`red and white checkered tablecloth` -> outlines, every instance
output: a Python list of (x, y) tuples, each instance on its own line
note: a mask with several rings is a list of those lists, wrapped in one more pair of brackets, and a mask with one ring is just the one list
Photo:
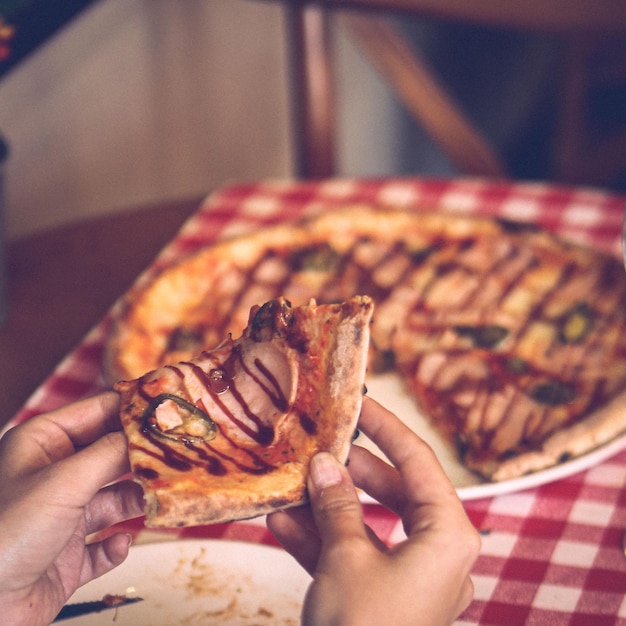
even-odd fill
[[(626, 526), (626, 443), (625, 448), (596, 466), (566, 478), (533, 489), (465, 502), (467, 512), (483, 536), (483, 547), (473, 571), (476, 598), (457, 622), (458, 626), (475, 625), (626, 626), (626, 561), (621, 540)], [(623, 196), (592, 189), (568, 188), (536, 184), (495, 183), (478, 180), (393, 179), (375, 180), (340, 179), (316, 182), (270, 181), (231, 185), (210, 195), (140, 279), (144, 281), (150, 272), (177, 257), (217, 239), (312, 212), (358, 202), (373, 202), (422, 210), (436, 210), (487, 215), (534, 222), (561, 235), (620, 255)], [(109, 313), (59, 365), (14, 418), (12, 424), (106, 388), (100, 371), (103, 348), (112, 319)], [(139, 542), (180, 538), (225, 538), (276, 545), (262, 520), (170, 531), (147, 531), (138, 520), (126, 525)], [(366, 504), (366, 520), (383, 539), (391, 543), (403, 537), (398, 519), (378, 505)]]

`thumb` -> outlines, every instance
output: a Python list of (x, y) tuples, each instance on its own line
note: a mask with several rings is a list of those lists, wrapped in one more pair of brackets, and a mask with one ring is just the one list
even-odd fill
[(308, 484), (310, 503), (314, 518), (324, 546), (344, 539), (350, 536), (366, 536), (362, 509), (357, 493), (347, 469), (328, 452), (320, 452), (311, 459)]

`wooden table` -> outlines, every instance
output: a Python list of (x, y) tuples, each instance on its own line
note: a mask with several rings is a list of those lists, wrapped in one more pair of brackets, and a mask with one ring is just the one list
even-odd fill
[(55, 366), (103, 316), (117, 298), (125, 292), (140, 272), (147, 267), (163, 246), (172, 239), (184, 221), (200, 205), (201, 199), (197, 197), (130, 209), (114, 214), (46, 231), (12, 241), (7, 246), (7, 293), (9, 312), (0, 332), (0, 426), (7, 422)]

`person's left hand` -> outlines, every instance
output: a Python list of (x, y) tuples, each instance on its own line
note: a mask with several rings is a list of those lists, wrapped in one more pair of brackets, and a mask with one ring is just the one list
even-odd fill
[(131, 481), (116, 482), (129, 471), (126, 439), (120, 430), (118, 394), (108, 392), (31, 419), (7, 432), (0, 441), (0, 529), (0, 601), (3, 622), (13, 626), (49, 624), (76, 588), (105, 573), (122, 562), (128, 554), (130, 537), (120, 532), (90, 543), (87, 536), (121, 521), (142, 515), (143, 509), (141, 488)]

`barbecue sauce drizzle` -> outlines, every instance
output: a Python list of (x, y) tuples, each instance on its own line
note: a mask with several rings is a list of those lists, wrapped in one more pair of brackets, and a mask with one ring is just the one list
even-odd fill
[[(225, 416), (247, 435), (262, 446), (268, 446), (273, 442), (275, 433), (273, 427), (263, 424), (262, 420), (252, 412), (236, 385), (235, 366), (237, 362), (243, 371), (258, 385), (269, 398), (278, 411), (286, 412), (289, 403), (277, 380), (266, 366), (257, 358), (253, 363), (267, 380), (267, 384), (251, 369), (244, 363), (240, 349), (236, 345), (222, 367), (214, 368), (207, 373), (194, 363), (190, 362), (183, 363), (190, 368)], [(252, 474), (263, 474), (273, 471), (274, 467), (253, 451), (236, 443), (217, 422), (215, 426), (232, 447), (250, 459), (250, 464), (245, 464), (234, 457), (215, 449), (210, 441), (199, 442), (188, 439), (182, 439), (178, 442), (194, 452), (198, 459), (198, 463), (194, 463), (188, 456), (176, 450), (174, 446), (159, 438), (147, 424), (147, 418), (151, 416), (146, 414), (141, 432), (160, 452), (146, 447), (142, 448), (143, 452), (161, 461), (172, 468), (183, 472), (190, 471), (194, 465), (203, 465), (208, 473), (217, 476), (226, 474), (228, 470), (222, 461), (232, 464), (240, 471)], [(221, 400), (219, 396), (226, 392), (230, 392), (246, 416), (256, 427), (255, 429), (241, 421)], [(138, 386), (138, 393), (151, 407), (156, 399), (146, 391), (142, 380)], [(185, 375), (178, 366), (165, 366), (176, 374), (184, 384)], [(145, 470), (143, 476), (152, 480), (158, 478), (153, 470)], [(201, 401), (199, 408), (208, 415), (206, 408)]]
[[(554, 406), (567, 404), (577, 396), (578, 391), (574, 383), (567, 382), (569, 377), (563, 372), (563, 378), (546, 378), (546, 373), (535, 369), (531, 371), (525, 363), (527, 378), (535, 382), (526, 389), (519, 389), (516, 393), (524, 393), (545, 407), (544, 415)], [(423, 388), (418, 395), (430, 398), (427, 403), (436, 420), (440, 414), (454, 417), (454, 423), (448, 426), (463, 437), (467, 411), (452, 400), (455, 394), (461, 392), (466, 383), (473, 389), (473, 383), (462, 376), (446, 394), (447, 402), (435, 391)], [(545, 313), (545, 309), (558, 295), (560, 289), (572, 279), (578, 268), (572, 264), (565, 266), (555, 284), (543, 294), (543, 298), (529, 314), (526, 324), (517, 330), (517, 339), (525, 333), (530, 323), (542, 319), (554, 323)], [(491, 391), (502, 388), (519, 374), (508, 368), (509, 355), (492, 353), (488, 356), (491, 374), (486, 384), (492, 386)], [(522, 275), (536, 267), (541, 261), (531, 256), (515, 273), (511, 274), (508, 283), (503, 286), (500, 296), (502, 301)], [(454, 270), (463, 270), (463, 249), (471, 249), (470, 241), (466, 240), (459, 248), (454, 260), (439, 265), (436, 277)], [(537, 435), (541, 436), (541, 432), (535, 433), (535, 429), (545, 421), (539, 412), (525, 427), (523, 436), (518, 445), (532, 447)], [(581, 408), (583, 413), (606, 402), (603, 380), (597, 382), (589, 401)], [(473, 449), (489, 450), (496, 431), (481, 428), (470, 436), (480, 439), (482, 443), (472, 445)], [(513, 245), (506, 255), (484, 272), (485, 277), (499, 270), (500, 265), (513, 261), (519, 254), (519, 246)], [(423, 287), (421, 300), (417, 302), (415, 309), (427, 308), (428, 294), (432, 281)], [(470, 308), (473, 299), (480, 291), (471, 292), (462, 307)], [(430, 330), (444, 331), (448, 328), (446, 324), (438, 325), (429, 324)], [(411, 368), (414, 381), (421, 360), (417, 360)], [(569, 424), (576, 416), (571, 414), (564, 422)], [(504, 409), (502, 422), (496, 428), (504, 422), (509, 412)], [(595, 342), (590, 342), (586, 350), (592, 350)], [(586, 293), (585, 297), (588, 301), (593, 295)], [(435, 388), (438, 374), (433, 378)], [(513, 396), (508, 404), (515, 402)]]

